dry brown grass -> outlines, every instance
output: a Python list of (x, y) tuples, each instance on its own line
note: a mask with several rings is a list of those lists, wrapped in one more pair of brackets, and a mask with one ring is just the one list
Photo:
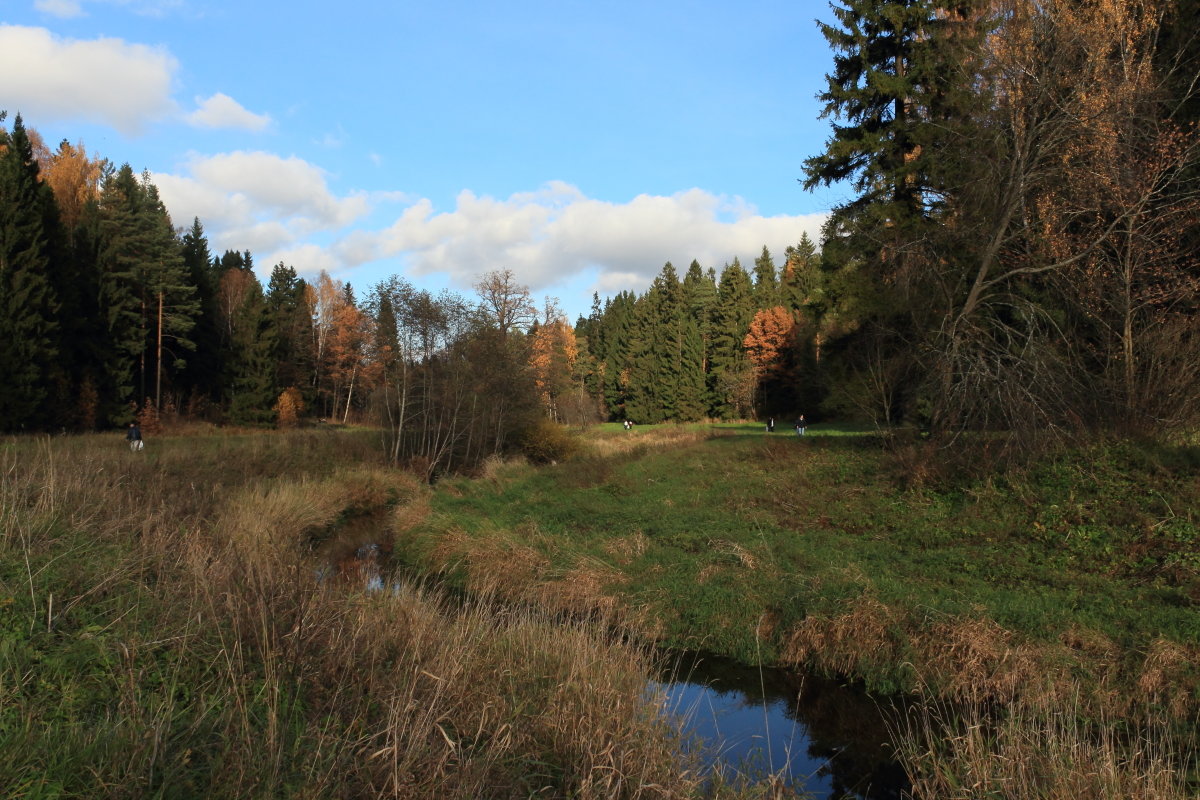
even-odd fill
[(581, 556), (576, 559), (576, 564), (559, 577), (542, 582), (536, 592), (536, 601), (541, 607), (574, 615), (598, 615), (607, 621), (616, 622), (622, 618), (626, 606), (615, 590), (628, 582), (628, 577), (619, 570), (595, 558)]
[(530, 588), (538, 584), (549, 569), (549, 559), (537, 549), (497, 534), (493, 535), (472, 536), (457, 528), (452, 528), (442, 534), (429, 557), (428, 566), (437, 573), (461, 569), (465, 575), (467, 588), (474, 594), (495, 595), (516, 600), (528, 596)]
[(805, 665), (830, 674), (851, 675), (879, 674), (881, 670), (902, 662), (905, 642), (901, 630), (901, 620), (897, 612), (870, 596), (864, 596), (851, 604), (848, 612), (833, 617), (809, 616), (788, 632), (781, 648), (782, 663), (799, 666)]
[(604, 551), (614, 558), (619, 565), (626, 566), (631, 564), (645, 553), (650, 543), (649, 538), (641, 531), (637, 531), (627, 536), (610, 539), (604, 545)]
[(912, 797), (934, 800), (991, 800), (998, 797), (1037, 800), (1182, 800), (1193, 797), (1176, 742), (1166, 730), (1152, 726), (1125, 734), (1108, 718), (1089, 723), (1080, 708), (1067, 705), (1050, 712), (1034, 712), (1026, 708), (1008, 708), (999, 714), (983, 703), (949, 704), (926, 697), (923, 703), (913, 705), (896, 727), (892, 736), (913, 782)]
[(1143, 694), (1145, 701), (1164, 704), (1177, 719), (1195, 711), (1196, 700), (1186, 688), (1190, 683), (1186, 676), (1195, 671), (1200, 663), (1200, 646), (1189, 646), (1159, 638), (1152, 643), (1141, 668), (1136, 684)]
[(1035, 647), (1019, 641), (1014, 634), (988, 619), (967, 617), (951, 619), (932, 625), (919, 642), (920, 649), (927, 657), (924, 662), (924, 672), (952, 697), (972, 697), (1009, 704), (1022, 695), (1029, 697), (1046, 678), (1044, 655)]
[[(701, 785), (692, 765), (680, 756), (675, 735), (643, 692), (653, 667), (646, 652), (612, 640), (603, 625), (550, 623), (545, 614), (505, 608), (489, 599), (514, 571), (544, 576), (546, 564), (527, 547), (473, 545), (453, 556), (480, 559), (493, 592), (462, 605), (406, 583), (372, 595), (319, 579), (314, 536), (408, 493), (415, 507), (395, 512), (390, 522), (401, 529), (428, 513), (426, 495), (414, 478), (387, 471), (337, 465), (323, 475), (263, 476), (277, 461), (276, 442), (245, 441), (251, 463), (239, 462), (233, 441), (208, 463), (185, 443), (155, 442), (154, 459), (133, 459), (123, 447), (89, 449), (76, 439), (8, 445), (0, 454), (0, 558), (26, 563), (30, 621), (47, 618), (49, 594), (63, 641), (70, 641), (74, 615), (101, 601), (84, 619), (112, 642), (113, 659), (91, 665), (102, 672), (97, 686), (115, 686), (113, 704), (88, 727), (73, 726), (65, 736), (40, 711), (47, 692), (0, 662), (4, 704), (33, 720), (28, 749), (10, 749), (0, 765), (0, 782), (43, 770), (48, 757), (67, 764), (56, 778), (75, 796), (340, 797), (451, 798), (557, 796), (592, 798), (690, 797)], [(561, 575), (555, 594), (571, 608), (604, 607), (613, 570), (598, 562), (581, 562)], [(52, 566), (83, 558), (95, 569), (75, 572), (74, 584), (51, 583)]]
[(584, 449), (590, 455), (603, 458), (632, 455), (670, 449), (700, 442), (711, 438), (713, 434), (700, 426), (663, 424), (647, 428), (636, 427), (631, 431), (622, 431), (601, 437), (595, 436), (584, 438)]

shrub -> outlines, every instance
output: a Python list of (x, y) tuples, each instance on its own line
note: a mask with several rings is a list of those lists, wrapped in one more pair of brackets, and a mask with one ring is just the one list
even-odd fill
[(299, 390), (293, 386), (283, 391), (276, 402), (274, 410), (276, 414), (277, 424), (281, 428), (292, 428), (297, 426), (304, 409), (303, 399)]
[(567, 459), (578, 450), (578, 444), (566, 428), (547, 419), (542, 419), (519, 432), (516, 438), (517, 447), (521, 453), (533, 463), (546, 464)]

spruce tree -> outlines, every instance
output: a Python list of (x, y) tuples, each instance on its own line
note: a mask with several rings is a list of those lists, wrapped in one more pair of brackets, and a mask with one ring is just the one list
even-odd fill
[(141, 182), (141, 212), (150, 231), (149, 240), (152, 247), (145, 263), (143, 293), (149, 334), (146, 345), (147, 354), (144, 380), (153, 386), (153, 397), (157, 408), (161, 406), (161, 393), (178, 388), (179, 379), (196, 347), (192, 334), (203, 311), (198, 287), (183, 257), (182, 244), (176, 237), (170, 217), (148, 173), (144, 173)]
[(705, 347), (698, 319), (685, 312), (680, 319), (679, 338), (679, 368), (675, 409), (675, 418), (679, 421), (699, 421), (707, 415), (708, 406), (707, 377), (705, 371)]
[(753, 288), (748, 274), (736, 259), (723, 270), (718, 288), (717, 304), (714, 313), (710, 371), (709, 380), (712, 416), (726, 419), (732, 418), (748, 411), (744, 388), (750, 377), (743, 349), (743, 341), (754, 313)]
[(776, 268), (768, 248), (764, 245), (761, 255), (755, 260), (754, 275), (754, 289), (753, 293), (756, 309), (765, 309), (773, 307), (779, 303), (779, 283)]
[(273, 418), (273, 409), (280, 390), (275, 381), (275, 333), (260, 284), (249, 270), (245, 270), (245, 287), (232, 311), (229, 374), (227, 397), (229, 418), (234, 422), (245, 424), (258, 424), (270, 422)]
[(139, 180), (127, 163), (105, 180), (100, 196), (99, 293), (101, 311), (106, 322), (105, 395), (112, 401), (108, 409), (111, 421), (121, 422), (128, 418), (128, 409), (149, 399), (156, 402), (162, 388), (171, 389), (179, 372), (186, 366), (186, 355), (196, 348), (190, 334), (201, 311), (196, 288), (183, 257), (182, 245), (175, 237), (171, 220), (147, 173)]
[(221, 391), (220, 339), (216, 293), (217, 287), (212, 264), (213, 259), (200, 219), (194, 218), (192, 226), (183, 236), (181, 247), (183, 265), (191, 284), (195, 286), (199, 311), (192, 334), (196, 349), (179, 378), (181, 387), (197, 399), (219, 400)]
[[(838, 24), (819, 24), (835, 55), (823, 94), (824, 115), (838, 118), (824, 151), (806, 160), (804, 186), (809, 189), (848, 180), (858, 196), (834, 209), (825, 227), (823, 255), (844, 279), (839, 314), (847, 340), (834, 350), (845, 359), (843, 375), (915, 374), (923, 341), (936, 330), (937, 303), (944, 297), (931, 283), (945, 254), (937, 251), (942, 232), (940, 215), (955, 183), (963, 179), (943, 152), (967, 138), (982, 101), (976, 89), (973, 67), (987, 16), (976, 12), (979, 0), (842, 0), (831, 6)], [(881, 414), (889, 419), (906, 401), (899, 395), (889, 398)]]
[(628, 397), (630, 364), (632, 360), (636, 298), (630, 291), (620, 293), (606, 304), (603, 320), (604, 362), (604, 400), (610, 419), (630, 419), (626, 403)]
[(808, 235), (804, 232), (798, 244), (787, 248), (780, 290), (780, 300), (785, 307), (795, 311), (804, 309), (819, 298), (821, 278), (820, 273), (820, 261), (818, 252)]
[[(312, 340), (312, 320), (304, 299), (307, 286), (306, 282), (298, 278), (295, 269), (280, 263), (275, 266), (269, 279), (265, 301), (275, 344), (274, 360), (276, 365), (276, 382), (281, 389), (295, 387), (304, 391), (308, 385), (308, 376), (313, 373)], [(311, 403), (312, 398), (305, 396), (306, 403)], [(395, 318), (393, 310), (392, 323), (394, 328)]]
[(46, 417), (45, 401), (50, 395), (50, 378), (48, 368), (59, 354), (58, 304), (51, 278), (51, 249), (46, 229), (47, 218), (54, 218), (53, 197), (48, 188), (39, 182), (39, 168), (21, 117), (17, 115), (11, 133), (0, 132), (0, 377), (0, 429), (9, 430), (46, 426), (54, 422)]

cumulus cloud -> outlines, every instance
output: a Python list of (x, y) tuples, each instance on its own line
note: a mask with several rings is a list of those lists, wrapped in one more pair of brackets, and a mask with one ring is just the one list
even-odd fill
[(377, 233), (347, 237), (344, 254), (360, 259), (403, 256), (416, 274), (445, 273), (458, 284), (467, 287), (480, 272), (499, 267), (509, 268), (535, 290), (551, 288), (584, 273), (595, 272), (597, 291), (644, 290), (666, 261), (673, 262), (681, 274), (693, 259), (718, 269), (737, 256), (749, 265), (765, 245), (779, 256), (805, 233), (817, 241), (826, 214), (763, 216), (739, 198), (725, 198), (696, 188), (669, 196), (640, 195), (625, 204), (589, 199), (573, 186), (556, 182), (530, 193), (519, 193), (503, 201), (462, 191), (452, 212), (436, 213), (427, 199), (409, 206), (391, 226)]
[[(334, 195), (322, 170), (299, 158), (241, 151), (192, 159), (179, 174), (157, 174), (153, 178), (178, 225), (199, 216), (216, 251), (250, 249), (264, 271), (280, 260), (308, 277), (323, 269), (360, 284), (382, 279), (381, 268), (417, 276), (440, 275), (464, 291), (487, 270), (507, 268), (536, 292), (556, 293), (588, 281), (591, 290), (607, 295), (623, 290), (644, 291), (666, 261), (673, 262), (681, 276), (693, 259), (717, 270), (737, 257), (749, 268), (765, 244), (782, 264), (783, 250), (806, 234), (817, 241), (826, 214), (763, 216), (743, 200), (692, 189), (668, 196), (641, 195), (622, 203), (594, 200), (570, 184), (555, 182), (501, 199), (462, 190), (452, 210), (438, 211), (430, 199), (414, 199), (402, 193)], [(404, 206), (391, 223), (372, 228), (362, 222), (375, 205), (401, 202)]]
[(238, 151), (206, 157), (195, 156), (185, 166), (182, 174), (158, 173), (152, 177), (177, 225), (199, 217), (218, 249), (248, 249), (257, 253), (281, 251), (298, 246), (305, 237), (346, 228), (370, 209), (366, 195), (335, 196), (329, 188), (325, 174), (318, 168), (302, 159), (255, 151)]
[(187, 116), (186, 120), (193, 126), (211, 128), (232, 128), (253, 131), (262, 131), (270, 125), (271, 119), (269, 115), (256, 114), (247, 110), (234, 99), (223, 93), (217, 93), (204, 100), (197, 98), (198, 108)]
[(107, 38), (86, 41), (60, 38), (43, 28), (0, 24), (0, 94), (9, 109), (20, 109), (29, 120), (87, 119), (107, 124), (125, 133), (137, 133), (145, 123), (172, 114), (176, 107), (170, 95), (171, 81), (178, 67), (176, 59), (163, 49)]

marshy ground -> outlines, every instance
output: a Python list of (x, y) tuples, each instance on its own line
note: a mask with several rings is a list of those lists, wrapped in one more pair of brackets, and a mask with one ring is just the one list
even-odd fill
[[(922, 797), (1183, 797), (1200, 696), (1200, 452), (1195, 448), (1111, 441), (998, 470), (933, 468), (921, 442), (897, 445), (866, 436), (765, 436), (758, 426), (602, 428), (585, 432), (577, 455), (549, 467), (493, 460), (480, 475), (426, 484), (383, 466), (375, 432), (337, 430), (151, 437), (145, 452), (132, 455), (115, 436), (7, 439), (2, 445), (0, 501), (0, 783), (15, 797), (475, 796), (672, 797), (697, 795), (705, 784), (644, 689), (655, 670), (651, 644), (715, 651), (742, 661), (816, 671), (929, 700), (892, 733)], [(379, 545), (374, 561), (426, 577), (384, 593), (365, 594), (348, 581), (320, 580), (322, 568), (356, 557), (365, 544)], [(767, 795), (771, 785), (744, 786), (732, 780), (706, 784), (732, 796)], [(452, 603), (426, 581), (458, 592)]]

